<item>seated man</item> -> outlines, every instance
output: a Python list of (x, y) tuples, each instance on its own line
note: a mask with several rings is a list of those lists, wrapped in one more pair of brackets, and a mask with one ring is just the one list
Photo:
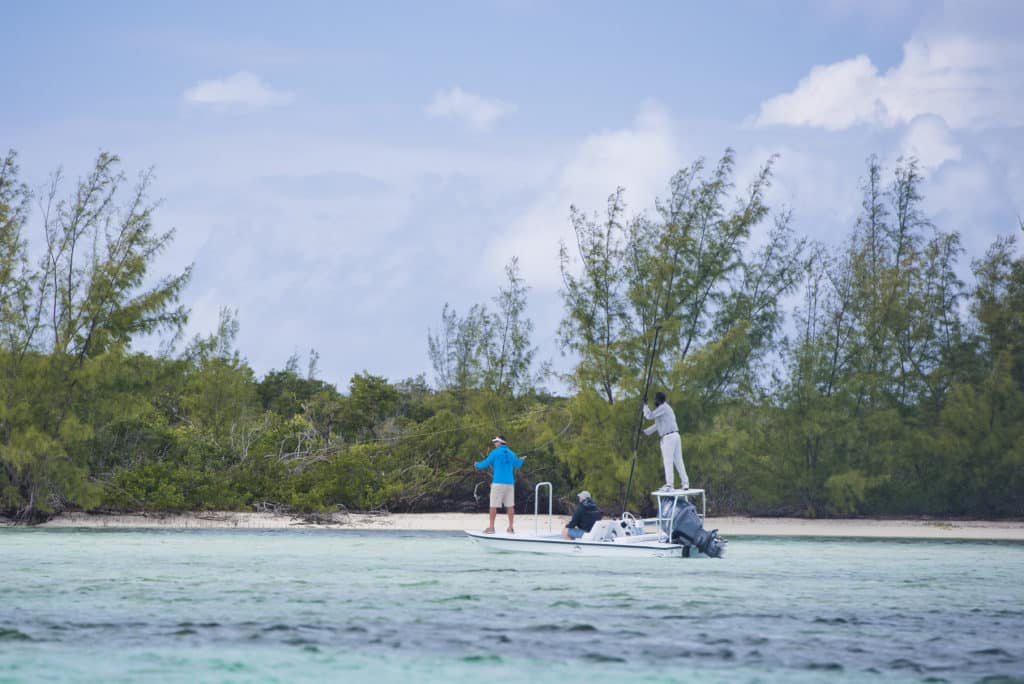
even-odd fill
[(579, 502), (570, 521), (563, 530), (562, 535), (565, 540), (578, 539), (591, 530), (595, 522), (601, 519), (602, 514), (588, 491), (584, 490), (578, 494)]

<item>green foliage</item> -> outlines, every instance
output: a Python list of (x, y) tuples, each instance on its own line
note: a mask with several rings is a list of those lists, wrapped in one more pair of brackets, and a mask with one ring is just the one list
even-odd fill
[(494, 298), (495, 313), (482, 304), (473, 305), (465, 317), (460, 317), (447, 303), (443, 306), (441, 328), (437, 335), (428, 332), (428, 351), (435, 373), (438, 387), (463, 394), (469, 390), (483, 389), (502, 396), (522, 395), (533, 391), (536, 384), (547, 372), (546, 366), (534, 373), (533, 365), (536, 348), (531, 346), (532, 321), (525, 317), (527, 288), (519, 272), (517, 256), (505, 268), (507, 282)]
[(830, 506), (835, 513), (842, 515), (846, 515), (856, 512), (865, 499), (865, 493), (868, 487), (868, 478), (860, 470), (850, 470), (842, 473), (831, 475), (824, 484)]
[[(575, 407), (584, 417), (579, 442), (566, 448), (570, 466), (584, 472), (594, 493), (621, 501), (630, 470), (647, 357), (653, 353), (654, 386), (667, 392), (683, 433), (685, 459), (708, 466), (700, 478), (713, 477), (724, 489), (732, 478), (715, 471), (743, 439), (744, 431), (720, 435), (729, 437), (726, 452), (705, 460), (703, 454), (716, 449), (712, 432), (721, 412), (734, 401), (758, 398), (760, 364), (770, 351), (783, 320), (779, 300), (797, 286), (804, 271), (804, 242), (793, 237), (787, 212), (777, 215), (762, 249), (750, 250), (750, 235), (770, 214), (763, 197), (771, 176), (771, 160), (760, 171), (736, 205), (730, 203), (734, 160), (731, 150), (708, 172), (702, 159), (672, 177), (668, 196), (656, 202), (656, 216), (641, 215), (626, 221), (621, 189), (609, 198), (605, 219), (598, 221), (573, 208), (572, 217), (576, 240), (575, 255), (563, 244), (561, 257), (566, 313), (559, 331), (563, 346), (580, 357), (570, 379), (576, 389)], [(658, 482), (661, 466), (656, 444), (645, 440), (633, 477), (639, 484), (643, 503), (650, 482)]]
[(624, 355), (628, 347), (628, 339), (634, 335), (626, 294), (627, 283), (628, 235), (623, 223), (623, 189), (619, 188), (608, 200), (605, 221), (588, 217), (575, 207), (571, 207), (571, 218), (576, 239), (579, 273), (575, 272), (572, 253), (563, 242), (560, 248), (561, 270), (564, 284), (563, 297), (567, 313), (559, 328), (561, 346), (581, 357), (574, 374), (576, 386), (595, 390), (609, 403), (614, 403), (617, 389), (626, 371)]
[(271, 371), (258, 383), (257, 393), (264, 409), (283, 416), (289, 416), (301, 414), (308, 403), (318, 397), (323, 401), (338, 398), (338, 394), (334, 387), (325, 382), (315, 378), (317, 352), (310, 351), (310, 366), (306, 377), (301, 377), (298, 372), (298, 357), (294, 355), (289, 358), (284, 369)]
[(763, 200), (771, 175), (771, 161), (763, 167), (735, 208), (729, 208), (734, 160), (730, 150), (708, 174), (702, 160), (676, 174), (669, 183), (669, 196), (656, 202), (656, 217), (641, 215), (625, 223), (620, 191), (609, 199), (607, 219), (600, 223), (573, 210), (578, 254), (574, 262), (566, 246), (561, 247), (566, 316), (559, 331), (563, 345), (581, 357), (572, 378), (576, 388), (596, 390), (608, 403), (641, 395), (645, 362), (657, 336), (653, 381), (674, 397), (685, 390), (712, 402), (752, 388), (756, 362), (766, 354), (782, 320), (778, 299), (795, 288), (801, 274), (803, 243), (792, 238), (788, 214), (779, 215), (765, 247), (753, 255), (748, 254), (751, 231), (770, 214)]
[(177, 302), (191, 270), (146, 284), (153, 279), (148, 267), (172, 239), (172, 232), (155, 233), (152, 218), (153, 206), (146, 198), (152, 175), (146, 172), (122, 202), (124, 174), (118, 170), (118, 158), (101, 152), (90, 172), (66, 199), (58, 199), (63, 176), (56, 172), (41, 203), (45, 253), (35, 269), (27, 259), (27, 240), (22, 233), (27, 221), (28, 190), (18, 179), (13, 152), (0, 165), (0, 316), (4, 344), (0, 356), (3, 381), (0, 385), (0, 462), (5, 470), (4, 506), (26, 521), (69, 505), (94, 506), (98, 499), (88, 448), (99, 426), (89, 398), (109, 381), (105, 374), (119, 365), (104, 358), (126, 347), (134, 336), (158, 331), (177, 332), (185, 321), (185, 310)]
[[(427, 336), (436, 389), (421, 376), (396, 382), (364, 370), (351, 378), (345, 392), (316, 378), (317, 352), (300, 373), (298, 356), (258, 379), (237, 347), (238, 321), (227, 308), (209, 337), (196, 336), (179, 356), (135, 354), (130, 345), (139, 335), (160, 332), (176, 338), (187, 312), (178, 302), (190, 271), (156, 280), (150, 266), (173, 236), (156, 230), (147, 172), (125, 197), (118, 158), (104, 153), (65, 199), (59, 171), (42, 199), (43, 259), (35, 266), (28, 257), (29, 189), (20, 181), (14, 152), (0, 160), (0, 510), (29, 522), (68, 508), (158, 511), (273, 508), (303, 512), (361, 509), (481, 511), (490, 474), (474, 468), (497, 432), (528, 459), (518, 476), (517, 507), (532, 510), (536, 483), (552, 481), (560, 512), (571, 510), (573, 493), (586, 487), (608, 513), (618, 512), (633, 468), (629, 508), (650, 514), (649, 489), (662, 481), (657, 439), (636, 437), (647, 357), (653, 353), (654, 386), (667, 392), (683, 433), (684, 458), (692, 483), (708, 490), (711, 512), (777, 515), (939, 515), (1017, 517), (1024, 515), (1024, 268), (1014, 237), (999, 238), (973, 267), (972, 286), (957, 278), (960, 237), (937, 229), (922, 210), (921, 176), (914, 160), (902, 160), (889, 172), (869, 158), (859, 215), (843, 248), (831, 251), (794, 236), (788, 210), (772, 212), (765, 202), (772, 159), (735, 199), (733, 154), (729, 150), (711, 169), (701, 160), (674, 175), (653, 212), (627, 218), (621, 189), (612, 194), (602, 218), (571, 209), (575, 247), (561, 246), (564, 312), (558, 338), (575, 363), (566, 380), (573, 393), (562, 399), (536, 389), (547, 368), (536, 363), (524, 283), (513, 258), (495, 297), (460, 316), (444, 305), (440, 330)], [(799, 293), (790, 337), (782, 337), (785, 298)]]

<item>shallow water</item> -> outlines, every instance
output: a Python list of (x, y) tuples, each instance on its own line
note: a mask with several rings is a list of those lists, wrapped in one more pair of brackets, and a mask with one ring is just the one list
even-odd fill
[(735, 538), (726, 559), (595, 559), (488, 553), (456, 534), (334, 531), (156, 531), (0, 529), (0, 682), (77, 681), (439, 681), (449, 682), (508, 681), (663, 682), (692, 680), (728, 682), (873, 681), (978, 681), (988, 678), (1024, 679), (1024, 543)]

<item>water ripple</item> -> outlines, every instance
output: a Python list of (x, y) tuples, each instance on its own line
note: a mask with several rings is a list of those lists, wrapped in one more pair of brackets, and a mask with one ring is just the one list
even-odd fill
[[(453, 682), (495, 678), (562, 679), (673, 681), (681, 671), (709, 681), (839, 681), (869, 678), (938, 681), (1009, 681), (1024, 674), (1019, 634), (1024, 633), (1024, 590), (1012, 579), (1024, 564), (1024, 545), (986, 546), (986, 566), (968, 566), (971, 554), (949, 554), (942, 544), (844, 541), (742, 540), (724, 562), (652, 560), (639, 569), (635, 560), (489, 556), (456, 536), (288, 532), (271, 534), (111, 532), (80, 536), (18, 532), (5, 547), (5, 585), (25, 588), (3, 593), (0, 603), (0, 671), (38, 672), (38, 679), (81, 680), (102, 671), (112, 679), (247, 680), (352, 678), (363, 681), (416, 680), (416, 673), (436, 672)], [(46, 587), (36, 582), (31, 569), (47, 561)]]

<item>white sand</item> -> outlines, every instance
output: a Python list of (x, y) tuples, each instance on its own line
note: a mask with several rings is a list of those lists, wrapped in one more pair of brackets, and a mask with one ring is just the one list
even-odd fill
[[(486, 513), (367, 514), (363, 513), (335, 514), (330, 524), (311, 524), (300, 517), (263, 513), (216, 512), (173, 515), (144, 515), (136, 514), (114, 515), (71, 513), (60, 515), (41, 526), (45, 527), (122, 528), (167, 528), (184, 529), (207, 528), (273, 529), (358, 529), (452, 531), (484, 528), (488, 522)], [(1001, 540), (1024, 540), (1024, 522), (978, 521), (824, 519), (721, 517), (708, 519), (706, 527), (719, 529), (723, 535), (796, 536)], [(534, 515), (516, 516), (516, 528), (524, 533), (535, 529)], [(569, 516), (554, 516), (553, 526), (557, 531), (567, 522)], [(499, 513), (495, 526), (503, 529), (507, 524), (507, 517)], [(541, 516), (540, 529), (547, 530), (547, 516)]]

